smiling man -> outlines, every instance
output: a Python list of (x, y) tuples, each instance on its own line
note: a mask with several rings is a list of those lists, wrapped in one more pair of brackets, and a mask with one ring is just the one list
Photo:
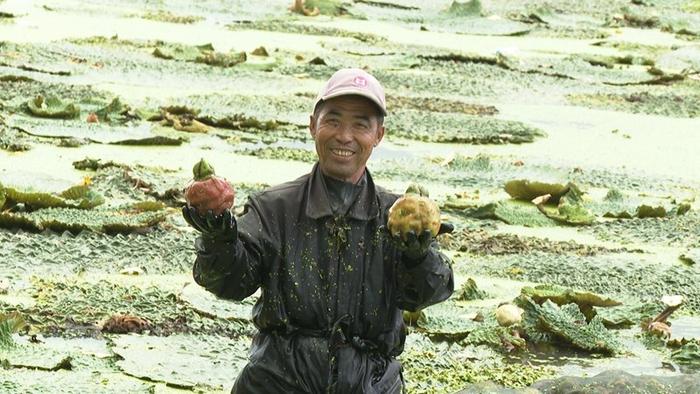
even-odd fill
[[(242, 300), (261, 288), (260, 296), (253, 310), (253, 320), (259, 332), (253, 340), (248, 364), (237, 377), (232, 393), (400, 393), (403, 388), (401, 365), (395, 358), (403, 351), (406, 331), (401, 310), (415, 311), (448, 298), (453, 290), (453, 275), (448, 259), (436, 249), (435, 239), (411, 233), (406, 239), (391, 236), (385, 229), (389, 209), (399, 196), (375, 185), (366, 164), (374, 149), (383, 139), (386, 110), (384, 90), (374, 77), (360, 69), (341, 69), (329, 79), (317, 98), (309, 126), (319, 159), (309, 174), (250, 197), (241, 216), (235, 219), (228, 210), (218, 217), (186, 205), (182, 212), (187, 222), (202, 233), (196, 241), (197, 256), (193, 270), (195, 281), (221, 298)], [(451, 226), (443, 225), (440, 232), (451, 232)]]

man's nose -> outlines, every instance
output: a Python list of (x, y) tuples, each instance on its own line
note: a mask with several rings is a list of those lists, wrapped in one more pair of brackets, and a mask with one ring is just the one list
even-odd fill
[(339, 128), (337, 133), (336, 134), (336, 139), (340, 142), (347, 143), (352, 141), (353, 137), (353, 131), (350, 125), (346, 124), (342, 124)]

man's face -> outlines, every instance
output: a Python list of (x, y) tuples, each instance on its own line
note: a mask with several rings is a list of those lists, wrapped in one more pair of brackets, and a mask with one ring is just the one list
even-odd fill
[(348, 182), (356, 183), (364, 172), (366, 163), (374, 149), (384, 136), (384, 127), (379, 122), (376, 104), (361, 96), (349, 95), (330, 99), (324, 102), (321, 110), (317, 112), (316, 116), (312, 115), (310, 121), (310, 132), (315, 141), (320, 167), (324, 174)]

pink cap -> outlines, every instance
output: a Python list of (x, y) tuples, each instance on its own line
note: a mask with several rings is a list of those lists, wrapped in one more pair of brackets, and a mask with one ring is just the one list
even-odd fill
[(314, 106), (315, 109), (319, 102), (336, 97), (347, 95), (359, 95), (368, 98), (380, 108), (383, 115), (387, 115), (384, 90), (377, 79), (362, 69), (352, 68), (341, 69), (334, 73), (327, 82), (317, 97)]

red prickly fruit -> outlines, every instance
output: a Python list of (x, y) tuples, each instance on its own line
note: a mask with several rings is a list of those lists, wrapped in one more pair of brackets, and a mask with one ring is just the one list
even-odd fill
[(195, 208), (200, 214), (204, 214), (210, 210), (217, 216), (233, 206), (235, 196), (235, 192), (231, 185), (223, 178), (216, 176), (213, 167), (202, 158), (193, 168), (194, 179), (188, 185), (185, 190), (185, 198), (188, 205)]

